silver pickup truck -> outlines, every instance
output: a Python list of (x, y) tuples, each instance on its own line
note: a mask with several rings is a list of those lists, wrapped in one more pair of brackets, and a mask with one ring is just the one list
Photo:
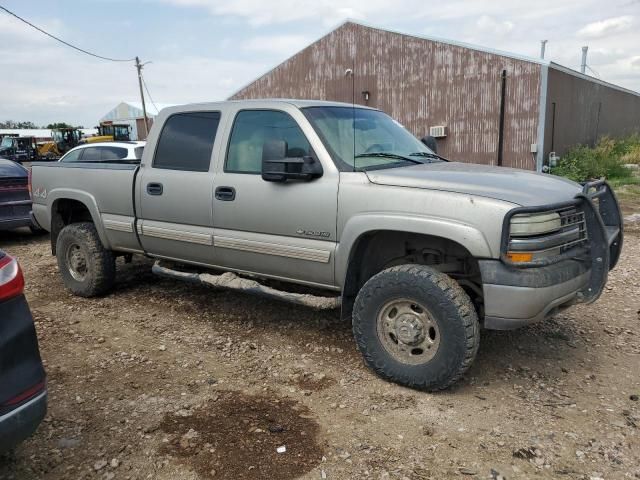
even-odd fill
[(620, 212), (615, 196), (604, 180), (582, 185), (561, 178), (519, 170), (449, 162), (433, 152), (382, 111), (332, 102), (292, 100), (266, 100), (195, 104), (164, 109), (156, 119), (139, 165), (107, 161), (85, 162), (79, 154), (67, 162), (35, 164), (32, 171), (33, 214), (38, 224), (51, 232), (51, 242), (65, 286), (75, 294), (89, 297), (107, 293), (115, 282), (115, 257), (138, 254), (204, 269), (234, 272), (242, 276), (302, 284), (340, 295), (343, 318), (351, 320), (355, 339), (368, 365), (384, 378), (415, 388), (435, 391), (452, 385), (471, 366), (479, 346), (480, 329), (511, 329), (542, 320), (568, 305), (597, 300), (620, 254), (623, 237)]

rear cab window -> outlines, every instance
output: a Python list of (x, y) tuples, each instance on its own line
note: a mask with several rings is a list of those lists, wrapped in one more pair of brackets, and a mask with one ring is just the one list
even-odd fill
[(200, 172), (207, 172), (210, 166), (212, 151), (220, 119), (220, 112), (206, 112), (188, 112), (173, 114), (166, 121), (162, 128), (156, 148), (152, 164), (152, 168)]

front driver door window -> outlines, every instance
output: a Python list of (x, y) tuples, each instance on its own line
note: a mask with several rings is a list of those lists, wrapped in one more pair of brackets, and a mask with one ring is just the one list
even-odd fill
[(287, 157), (299, 157), (313, 155), (309, 143), (298, 125), (288, 114), (279, 111), (259, 110), (240, 111), (236, 117), (231, 135), (225, 167), (225, 172), (261, 174), (262, 149), (266, 141), (273, 140), (283, 140), (288, 144)]

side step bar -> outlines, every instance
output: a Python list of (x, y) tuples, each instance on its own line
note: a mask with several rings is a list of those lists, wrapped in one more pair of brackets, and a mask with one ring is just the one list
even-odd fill
[(341, 305), (341, 297), (327, 297), (281, 291), (261, 284), (254, 280), (241, 277), (231, 272), (226, 272), (219, 275), (215, 275), (207, 273), (196, 273), (184, 272), (163, 266), (161, 261), (157, 260), (152, 268), (152, 272), (160, 276), (189, 282), (199, 284), (245, 292), (263, 297), (284, 301), (313, 308), (317, 310), (330, 310), (339, 308)]

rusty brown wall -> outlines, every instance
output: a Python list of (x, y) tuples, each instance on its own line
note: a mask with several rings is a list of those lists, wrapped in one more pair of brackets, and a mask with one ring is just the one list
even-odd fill
[[(616, 137), (640, 132), (640, 95), (608, 85), (557, 69), (551, 66), (548, 73), (546, 112), (545, 117), (545, 155), (552, 151), (561, 155), (573, 146), (580, 144), (593, 145), (600, 137), (607, 135)], [(554, 120), (554, 103), (555, 105), (555, 123)]]
[[(352, 23), (346, 23), (286, 61), (237, 93), (231, 98), (300, 98), (333, 100), (351, 102), (354, 90), (356, 103), (365, 104), (361, 92), (370, 91), (369, 105), (387, 112), (419, 137), (427, 134), (430, 126), (443, 125), (447, 127), (447, 138), (438, 140), (438, 152), (451, 159), (484, 164), (497, 164), (501, 80), (502, 70), (507, 72), (505, 113), (504, 166), (535, 169), (535, 161), (530, 151), (531, 144), (536, 143), (540, 92), (540, 68), (539, 64), (463, 47), (381, 30)], [(352, 90), (351, 79), (344, 76), (347, 67), (355, 71), (355, 89)]]

